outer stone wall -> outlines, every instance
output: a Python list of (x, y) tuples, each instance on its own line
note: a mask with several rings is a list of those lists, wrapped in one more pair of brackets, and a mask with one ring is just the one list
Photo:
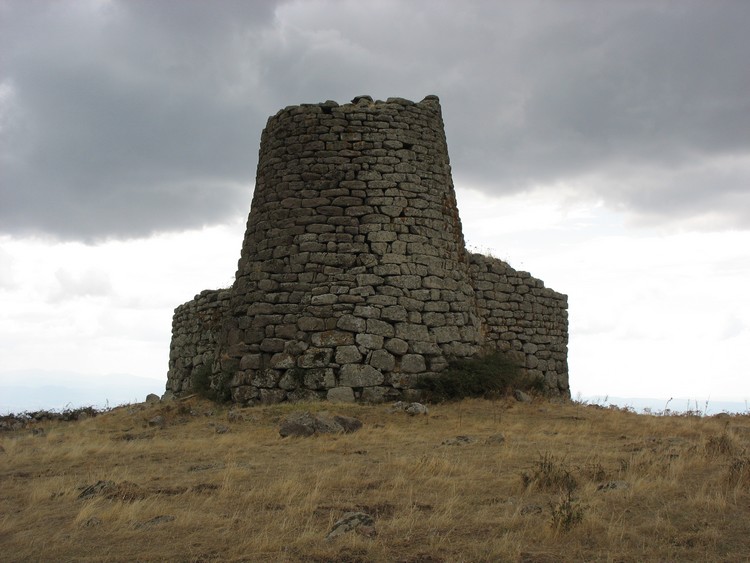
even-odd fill
[(546, 288), (541, 280), (531, 277), (529, 273), (515, 270), (503, 261), (478, 254), (471, 254), (471, 275), (479, 314), (483, 321), (484, 336), (487, 347), (508, 352), (530, 375), (544, 380), (547, 391), (551, 394), (569, 395), (567, 356), (568, 333), (567, 296)]
[(262, 136), (256, 185), (234, 286), (221, 297), (210, 322), (206, 320), (207, 292), (176, 310), (167, 389), (184, 393), (191, 370), (213, 357), (214, 386), (229, 386), (234, 401), (248, 403), (307, 398), (378, 401), (408, 395), (418, 377), (440, 372), (451, 358), (470, 357), (488, 346), (515, 351), (526, 367), (546, 377), (550, 391), (568, 393), (566, 364), (567, 326), (565, 298), (501, 262), (467, 255), (454, 193), (440, 107), (437, 98), (430, 95), (418, 104), (395, 97), (379, 103), (364, 95), (343, 106), (334, 102), (288, 107), (269, 119)]
[(190, 301), (176, 308), (173, 316), (167, 388), (175, 393), (191, 392), (193, 372), (206, 366), (212, 369), (222, 323), (227, 316), (230, 294), (230, 290), (205, 290)]

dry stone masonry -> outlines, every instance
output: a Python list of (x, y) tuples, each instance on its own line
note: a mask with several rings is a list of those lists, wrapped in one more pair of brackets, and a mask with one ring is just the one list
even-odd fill
[(235, 281), (231, 289), (203, 292), (174, 311), (167, 389), (177, 394), (190, 392), (199, 372), (210, 377), (211, 386), (229, 391), (234, 402), (246, 404), (320, 398), (344, 401), (382, 401), (415, 396), (417, 379), (441, 372), (452, 358), (465, 358), (497, 349), (509, 352), (531, 374), (543, 380), (550, 394), (569, 395), (567, 360), (567, 297), (544, 287), (543, 283), (497, 259), (467, 253), (457, 208), (439, 100), (432, 95), (417, 103), (399, 98), (377, 101), (362, 95), (344, 106), (333, 102), (287, 107), (270, 118), (262, 135), (256, 185)]

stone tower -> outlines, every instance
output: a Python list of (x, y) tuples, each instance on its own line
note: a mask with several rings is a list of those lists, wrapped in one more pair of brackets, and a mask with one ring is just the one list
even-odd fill
[(206, 291), (175, 311), (167, 388), (178, 393), (188, 390), (194, 370), (209, 372), (213, 385), (227, 388), (236, 402), (247, 403), (313, 398), (382, 401), (408, 394), (418, 378), (442, 371), (450, 358), (472, 357), (488, 347), (510, 351), (529, 372), (545, 380), (549, 392), (567, 394), (567, 300), (524, 272), (517, 272), (501, 261), (467, 253), (459, 219), (439, 101), (432, 95), (417, 103), (398, 98), (375, 102), (368, 96), (362, 96), (343, 106), (334, 102), (288, 107), (270, 118), (262, 135), (256, 185), (234, 286), (226, 291)]

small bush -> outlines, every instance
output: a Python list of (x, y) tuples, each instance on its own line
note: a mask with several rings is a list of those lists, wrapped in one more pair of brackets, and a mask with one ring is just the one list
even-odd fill
[(523, 375), (520, 366), (504, 353), (500, 352), (495, 352), (482, 357), (451, 361), (446, 369), (436, 376), (424, 377), (417, 382), (417, 388), (423, 390), (427, 400), (436, 401), (457, 400), (469, 397), (491, 398), (508, 393), (515, 389), (540, 391), (543, 387), (543, 381), (533, 380)]
[(551, 524), (553, 529), (558, 532), (567, 532), (574, 526), (582, 521), (583, 517), (583, 509), (573, 497), (571, 492), (570, 491), (561, 495), (557, 502), (551, 502), (549, 506), (551, 510)]
[(535, 484), (540, 490), (555, 491), (564, 491), (569, 493), (576, 489), (578, 485), (577, 481), (565, 464), (563, 460), (559, 459), (547, 452), (542, 455), (531, 473), (522, 473), (522, 480), (525, 487), (529, 487)]
[(191, 382), (191, 387), (194, 392), (207, 399), (217, 402), (228, 402), (231, 398), (231, 392), (228, 383), (229, 375), (223, 372), (219, 373), (217, 376), (213, 376), (212, 366), (214, 362), (210, 359), (192, 371)]

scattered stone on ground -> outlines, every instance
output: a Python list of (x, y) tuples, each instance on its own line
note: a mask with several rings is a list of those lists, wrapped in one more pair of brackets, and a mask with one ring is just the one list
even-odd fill
[(77, 498), (81, 499), (85, 499), (90, 498), (94, 496), (114, 490), (116, 486), (113, 481), (109, 481), (99, 480), (95, 484), (88, 486), (83, 487), (82, 491)]
[(528, 504), (521, 507), (520, 514), (523, 515), (540, 514), (544, 511), (541, 506), (534, 504)]
[(447, 439), (442, 442), (441, 445), (448, 446), (460, 446), (469, 444), (473, 443), (477, 440), (470, 436), (463, 435), (459, 435), (454, 438)]
[(363, 512), (347, 512), (342, 518), (335, 522), (331, 530), (326, 536), (326, 540), (331, 540), (342, 535), (355, 530), (359, 533), (367, 537), (372, 537), (376, 534), (373, 517)]
[(533, 400), (532, 399), (529, 395), (522, 391), (518, 389), (516, 389), (513, 393), (514, 398), (519, 402), (529, 403)]
[(86, 520), (82, 523), (82, 527), (87, 528), (95, 527), (100, 525), (103, 522), (100, 518), (92, 516)]
[(151, 393), (146, 396), (146, 398), (145, 402), (148, 404), (152, 404), (159, 403), (160, 401), (160, 397), (153, 393)]
[(289, 414), (280, 424), (279, 432), (282, 437), (296, 436), (299, 437), (308, 437), (316, 434), (345, 433), (350, 433), (355, 432), (362, 427), (362, 422), (355, 418), (338, 415), (331, 416), (326, 413), (312, 413), (308, 411)]
[(504, 443), (506, 439), (504, 435), (505, 434), (499, 433), (490, 436), (486, 438), (485, 443), (486, 444), (494, 444), (499, 445)]
[(611, 481), (601, 484), (597, 486), (597, 491), (602, 491), (604, 492), (614, 490), (624, 490), (629, 488), (631, 486), (625, 481), (620, 480), (616, 481)]
[(412, 416), (421, 415), (428, 415), (429, 411), (427, 407), (421, 403), (415, 402), (410, 403), (401, 401), (398, 401), (391, 406), (391, 412), (403, 412)]
[(148, 426), (153, 427), (163, 428), (166, 426), (166, 422), (165, 418), (161, 415), (158, 415), (148, 420)]
[(191, 490), (194, 492), (201, 493), (214, 491), (219, 489), (219, 485), (212, 483), (200, 483), (193, 486)]
[(11, 431), (23, 429), (30, 425), (38, 422), (55, 421), (71, 421), (82, 420), (96, 416), (101, 413), (93, 407), (81, 407), (70, 410), (65, 410), (61, 412), (55, 412), (44, 410), (14, 414), (9, 414), (0, 416), (0, 431)]
[(229, 432), (230, 430), (227, 426), (221, 425), (215, 425), (215, 432), (218, 434), (224, 434)]
[(135, 526), (136, 529), (147, 529), (164, 523), (174, 521), (176, 516), (168, 515), (162, 515), (153, 518), (144, 522), (138, 523)]
[(229, 410), (227, 413), (227, 420), (232, 423), (241, 422), (245, 420), (243, 413), (237, 410)]
[(188, 472), (197, 472), (215, 469), (220, 469), (224, 468), (224, 463), (207, 463), (205, 464), (201, 464), (193, 465), (188, 468)]

